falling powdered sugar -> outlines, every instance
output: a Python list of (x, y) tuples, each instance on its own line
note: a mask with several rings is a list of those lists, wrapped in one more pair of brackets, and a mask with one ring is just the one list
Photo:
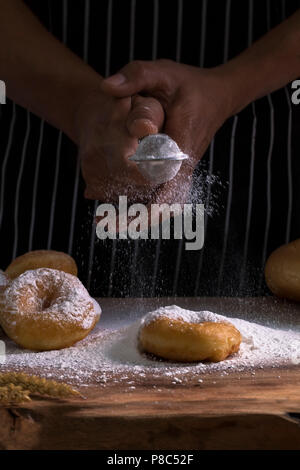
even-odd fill
[[(151, 384), (158, 384), (163, 382), (180, 383), (195, 381), (199, 382), (204, 375), (213, 372), (225, 374), (268, 367), (275, 367), (300, 363), (300, 333), (296, 332), (274, 329), (240, 319), (227, 317), (207, 311), (194, 312), (173, 305), (151, 312), (141, 319), (123, 328), (117, 330), (101, 329), (101, 322), (89, 336), (72, 347), (65, 349), (38, 353), (20, 349), (10, 341), (6, 341), (7, 354), (5, 363), (1, 368), (39, 372), (42, 375), (82, 384), (96, 383), (104, 386), (108, 383), (125, 383), (133, 386), (137, 383), (141, 383), (146, 379), (151, 379)], [(239, 352), (219, 363), (194, 363), (184, 364), (174, 363), (152, 358), (140, 352), (138, 348), (138, 333), (141, 325), (161, 315), (184, 320), (193, 323), (197, 323), (205, 321), (222, 322), (227, 321), (234, 325), (240, 332), (242, 336), (242, 341)]]

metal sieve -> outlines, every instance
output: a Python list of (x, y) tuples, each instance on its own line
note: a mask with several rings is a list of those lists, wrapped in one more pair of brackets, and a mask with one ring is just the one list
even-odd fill
[(136, 153), (129, 158), (129, 159), (137, 164), (139, 170), (144, 177), (156, 184), (162, 184), (174, 178), (180, 169), (183, 160), (187, 159), (189, 155), (183, 154), (175, 141), (165, 134), (155, 134), (144, 137), (139, 144)]

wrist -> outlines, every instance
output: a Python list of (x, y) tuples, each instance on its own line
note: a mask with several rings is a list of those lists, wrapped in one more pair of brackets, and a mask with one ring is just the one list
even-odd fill
[(96, 106), (99, 114), (104, 106), (106, 99), (105, 95), (100, 89), (102, 79), (100, 76), (97, 82), (85, 84), (81, 83), (79, 92), (76, 96), (76, 98), (71, 115), (70, 124), (70, 132), (69, 136), (75, 144), (79, 146), (84, 137), (85, 129)]
[(208, 113), (211, 117), (213, 122), (213, 127), (217, 124), (222, 125), (233, 113), (235, 106), (236, 99), (235, 88), (233, 85), (232, 76), (223, 65), (212, 68), (208, 68), (198, 69), (198, 91), (200, 94), (200, 102), (202, 101), (202, 97), (204, 96)]
[(300, 75), (300, 65), (299, 46), (300, 36), (299, 27), (293, 27), (293, 22), (299, 22), (300, 15), (294, 17), (292, 22), (284, 22), (265, 36), (255, 43), (248, 49), (238, 56), (228, 62), (213, 69), (222, 81), (225, 90), (228, 95), (230, 114), (233, 115), (240, 111), (253, 101), (262, 97), (282, 87)]
[(228, 118), (238, 113), (256, 98), (257, 90), (256, 92), (257, 85), (253, 79), (251, 72), (247, 67), (243, 66), (236, 61), (233, 60), (225, 64), (218, 66), (213, 70), (219, 79), (227, 105), (227, 116)]

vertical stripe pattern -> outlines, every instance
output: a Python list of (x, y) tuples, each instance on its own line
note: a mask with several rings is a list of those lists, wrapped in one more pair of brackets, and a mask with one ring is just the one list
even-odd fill
[[(242, 291), (244, 280), (246, 266), (247, 260), (249, 239), (250, 233), (250, 228), (252, 212), (253, 193), (254, 175), (255, 153), (256, 134), (257, 124), (257, 117), (256, 113), (255, 102), (251, 103), (251, 107), (253, 119), (252, 127), (251, 144), (251, 153), (249, 173), (248, 205), (246, 223), (245, 238), (242, 263), (240, 277), (240, 285), (239, 289)], [(248, 35), (248, 47), (250, 47), (252, 43), (253, 30), (253, 0), (249, 0), (249, 12)]]
[[(178, 4), (177, 25), (177, 29), (176, 52), (176, 62), (180, 62), (181, 58), (182, 33), (183, 15), (183, 0), (178, 0)], [(177, 292), (177, 289), (179, 277), (183, 245), (184, 242), (182, 238), (181, 240), (178, 240), (178, 245), (177, 254), (173, 284), (172, 295), (175, 296)]]
[[(233, 189), (233, 180), (234, 158), (234, 150), (236, 129), (238, 120), (238, 116), (235, 116), (233, 122), (230, 143), (230, 157), (229, 168), (229, 187), (228, 191), (227, 200), (225, 222), (223, 243), (223, 247), (221, 257), (219, 268), (217, 294), (220, 295), (221, 284), (223, 277), (223, 272), (227, 248), (231, 210)], [(225, 23), (224, 51), (223, 57), (223, 61), (225, 64), (228, 60), (229, 47), (230, 29), (230, 20), (231, 0), (227, 0), (226, 4)]]
[(27, 149), (30, 133), (31, 122), (30, 121), (30, 113), (28, 110), (26, 113), (27, 118), (26, 121), (26, 128), (20, 165), (17, 179), (15, 197), (14, 220), (14, 230), (15, 228), (14, 241), (12, 259), (16, 258), (17, 254), (19, 237), (19, 220), (20, 198), (20, 193), (23, 173), (26, 155)]
[[(293, 179), (298, 169), (293, 146), (298, 124), (297, 110), (292, 105), (289, 87), (282, 90), (285, 95), (268, 95), (264, 100), (250, 105), (247, 111), (240, 116), (234, 116), (229, 124), (227, 136), (222, 130), (212, 141), (207, 153), (208, 177), (215, 173), (228, 182), (224, 198), (218, 200), (223, 220), (217, 214), (212, 222), (205, 214), (204, 230), (205, 236), (221, 226), (215, 246), (208, 239), (207, 246), (193, 256), (185, 253), (183, 239), (165, 245), (161, 239), (148, 243), (151, 250), (144, 250), (144, 240), (129, 241), (130, 248), (123, 250), (125, 242), (96, 243), (94, 216), (98, 201), (92, 203), (94, 211), (87, 236), (77, 232), (86, 229), (79, 224), (83, 203), (80, 191), (80, 162), (78, 158), (67, 177), (71, 175), (70, 200), (70, 227), (66, 219), (66, 242), (66, 251), (72, 254), (77, 246), (76, 256), (87, 251), (85, 262), (87, 288), (91, 288), (92, 273), (97, 272), (98, 246), (101, 251), (107, 264), (101, 272), (108, 272), (108, 281), (103, 295), (117, 295), (120, 273), (117, 268), (120, 261), (128, 264), (129, 285), (125, 286), (125, 295), (144, 294), (143, 287), (153, 296), (168, 284), (170, 296), (183, 292), (184, 274), (191, 267), (194, 273), (191, 285), (186, 287), (196, 296), (200, 293), (208, 271), (216, 274), (207, 284), (213, 295), (222, 295), (228, 291), (227, 274), (238, 295), (247, 293), (253, 268), (258, 272), (258, 291), (264, 289), (263, 270), (269, 250), (277, 243), (288, 243), (299, 228), (297, 217), (293, 217), (298, 199), (298, 188)], [(75, 49), (86, 63), (93, 63), (93, 48), (99, 47), (99, 63), (104, 62), (104, 75), (108, 76), (121, 58), (122, 62), (148, 58), (154, 60), (159, 56), (202, 67), (228, 61), (242, 43), (236, 44), (239, 38), (250, 46), (254, 40), (292, 12), (294, 2), (264, 0), (243, 2), (245, 6), (231, 0), (223, 2), (218, 17), (216, 3), (200, 0), (196, 18), (193, 2), (173, 1), (168, 8), (162, 0), (152, 0), (144, 18), (137, 0), (123, 2), (87, 0), (74, 8), (69, 0), (60, 0), (59, 5), (53, 0), (47, 0), (42, 8), (43, 2), (38, 2), (37, 11), (41, 11), (41, 19), (53, 35), (58, 34), (64, 44)], [(53, 249), (58, 242), (57, 232), (64, 207), (60, 203), (64, 168), (70, 164), (62, 158), (67, 140), (59, 129), (56, 134), (42, 119), (39, 124), (29, 111), (23, 111), (15, 104), (7, 103), (12, 111), (7, 124), (3, 126), (0, 162), (0, 232), (3, 239), (7, 231), (13, 234), (8, 251), (13, 259), (26, 247), (30, 250), (42, 247)], [(170, 284), (159, 278), (164, 271), (165, 252), (175, 246), (172, 256), (175, 266), (167, 273)], [(243, 187), (239, 187), (239, 169), (243, 164), (241, 154), (247, 141), (251, 142), (245, 170), (241, 171)], [(204, 202), (207, 207), (215, 204), (217, 196), (208, 182)], [(272, 230), (279, 217), (277, 203), (283, 213), (281, 231)], [(137, 275), (138, 268), (145, 269), (149, 273), (149, 282), (146, 287), (145, 279)], [(278, 203), (279, 199), (276, 187), (281, 176), (282, 206)], [(0, 117), (1, 124), (9, 115), (4, 107)], [(48, 202), (45, 213), (40, 213), (44, 196)], [(101, 47), (95, 45), (91, 39), (95, 31)], [(257, 225), (254, 213), (262, 200)], [(52, 153), (47, 175), (47, 153)], [(206, 265), (213, 258), (214, 268)], [(230, 256), (236, 247), (236, 258)], [(222, 248), (217, 253), (219, 239)], [(283, 175), (277, 174), (281, 166)], [(171, 17), (173, 22), (164, 24)], [(261, 5), (267, 9), (261, 13)], [(144, 258), (147, 251), (150, 260)], [(79, 246), (80, 237), (84, 244)]]

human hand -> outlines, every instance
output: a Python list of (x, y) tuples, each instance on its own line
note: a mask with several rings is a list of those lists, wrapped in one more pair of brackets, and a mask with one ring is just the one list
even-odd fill
[(153, 202), (186, 202), (189, 193), (194, 168), (203, 155), (214, 135), (231, 113), (230, 91), (223, 79), (220, 68), (212, 69), (202, 69), (177, 63), (167, 60), (159, 60), (154, 62), (146, 62), (136, 61), (127, 65), (117, 74), (103, 81), (101, 85), (102, 90), (116, 97), (125, 97), (140, 93), (150, 95), (159, 100), (164, 109), (166, 117), (163, 131), (175, 140), (182, 150), (190, 156), (189, 160), (184, 161), (180, 171), (173, 180), (161, 186), (156, 190)]
[(153, 62), (135, 61), (127, 65), (116, 74), (102, 81), (101, 87), (104, 92), (116, 97), (126, 97), (141, 93), (154, 97), (162, 104), (166, 114), (164, 132), (174, 139), (185, 153), (189, 153), (193, 161), (197, 162), (202, 156), (216, 131), (231, 114), (230, 94), (222, 75), (220, 66), (214, 69), (202, 69), (195, 67), (176, 63), (169, 60), (158, 60)]
[(144, 179), (137, 169), (135, 164), (127, 159), (134, 153), (138, 144), (138, 139), (150, 134), (159, 132), (163, 124), (164, 114), (162, 107), (156, 99), (137, 96), (119, 99), (98, 91), (94, 91), (89, 94), (80, 105), (77, 111), (75, 119), (75, 126), (77, 130), (79, 151), (83, 176), (86, 184), (85, 197), (89, 199), (96, 199), (107, 202), (117, 202), (119, 195), (126, 195), (131, 200), (148, 200), (152, 187), (149, 182)]

